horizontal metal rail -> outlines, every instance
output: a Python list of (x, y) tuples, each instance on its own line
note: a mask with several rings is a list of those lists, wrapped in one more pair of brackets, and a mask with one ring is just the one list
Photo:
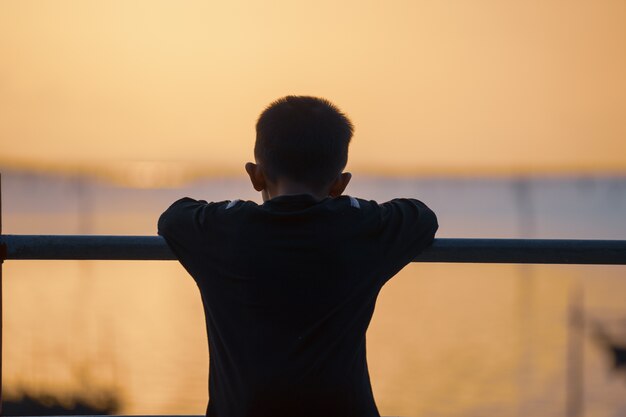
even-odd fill
[[(564, 240), (542, 239), (463, 239), (441, 238), (435, 240), (432, 246), (413, 260), (417, 262), (548, 264), (587, 264), (626, 265), (626, 240)], [(163, 238), (156, 236), (116, 236), (74, 235), (0, 235), (0, 244), (5, 260), (176, 260)]]

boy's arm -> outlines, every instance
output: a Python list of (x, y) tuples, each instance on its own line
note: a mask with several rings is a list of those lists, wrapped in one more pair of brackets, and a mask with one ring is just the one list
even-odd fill
[(388, 259), (396, 259), (400, 263), (408, 264), (427, 247), (431, 245), (438, 227), (438, 222), (435, 213), (422, 202), (415, 199), (395, 199), (381, 205), (381, 219), (383, 226), (382, 238), (383, 246), (383, 255)]
[(160, 217), (158, 221), (158, 234), (164, 238), (172, 250), (179, 258), (182, 251), (189, 252), (193, 252), (199, 249), (203, 244), (206, 228), (207, 216), (209, 216), (213, 205), (201, 200), (196, 200), (186, 197), (173, 203)]

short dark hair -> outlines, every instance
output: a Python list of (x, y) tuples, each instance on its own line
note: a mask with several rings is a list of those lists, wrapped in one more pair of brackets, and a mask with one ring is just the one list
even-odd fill
[(256, 124), (256, 139), (254, 151), (256, 159), (263, 164), (265, 172), (269, 179), (285, 178), (315, 187), (322, 187), (333, 181), (345, 168), (348, 157), (348, 147), (353, 134), (353, 126), (350, 120), (334, 105), (326, 99), (308, 96), (286, 96), (271, 103), (261, 114)]

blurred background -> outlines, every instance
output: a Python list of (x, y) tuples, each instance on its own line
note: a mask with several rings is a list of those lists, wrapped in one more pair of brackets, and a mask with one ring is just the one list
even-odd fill
[[(3, 0), (0, 4), (0, 166), (2, 177), (2, 232), (8, 234), (155, 234), (157, 216), (179, 197), (261, 200), (243, 177), (243, 164), (252, 159), (255, 118), (273, 100), (289, 93), (327, 97), (347, 113), (356, 126), (348, 168), (355, 176), (347, 194), (382, 201), (398, 196), (419, 198), (438, 212), (441, 237), (488, 237), (626, 239), (626, 2), (619, 0), (571, 1), (316, 1), (59, 1)], [(421, 416), (529, 415), (542, 416), (626, 416), (626, 341), (626, 266), (577, 266), (411, 264), (383, 288), (368, 336), (368, 357), (375, 396), (382, 415)], [(203, 414), (206, 408), (208, 360), (201, 302), (194, 283), (176, 262), (10, 261), (4, 264), (3, 380), (6, 406), (36, 402), (49, 408), (132, 414)]]

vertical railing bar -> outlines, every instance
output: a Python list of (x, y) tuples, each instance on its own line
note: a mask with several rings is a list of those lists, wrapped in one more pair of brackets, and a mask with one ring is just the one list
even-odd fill
[[(4, 259), (6, 258), (6, 247), (3, 243), (0, 247), (0, 417), (3, 416), (3, 411), (2, 404), (3, 400), (2, 393), (2, 379), (3, 374), (2, 371), (3, 349), (3, 302), (2, 304), (3, 297), (2, 288), (3, 286), (2, 271)], [(0, 172), (0, 235), (2, 235), (2, 176)]]

